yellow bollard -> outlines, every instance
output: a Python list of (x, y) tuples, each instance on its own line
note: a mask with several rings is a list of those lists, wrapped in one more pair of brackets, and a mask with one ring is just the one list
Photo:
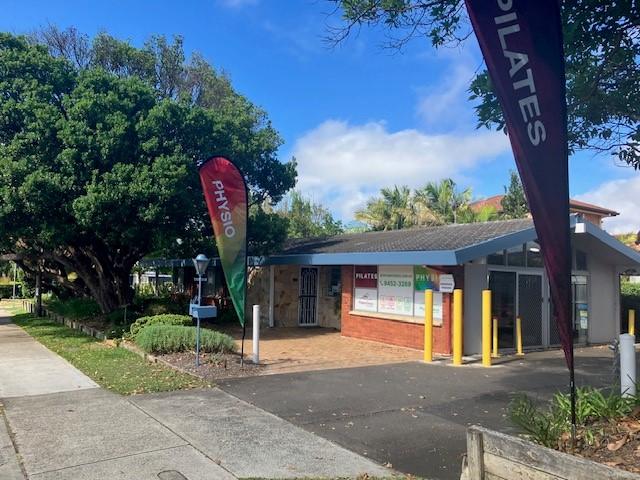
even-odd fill
[(493, 358), (497, 358), (499, 357), (498, 348), (498, 319), (494, 317), (493, 320), (493, 343), (492, 356)]
[(424, 317), (424, 355), (423, 360), (430, 363), (433, 359), (433, 290), (427, 289), (425, 292), (425, 299), (424, 306), (425, 312)]
[(462, 334), (463, 322), (462, 295), (462, 289), (455, 289), (453, 293), (453, 365), (462, 365), (463, 338)]
[(628, 333), (635, 336), (635, 310), (631, 309), (628, 312)]
[(491, 290), (483, 290), (482, 295), (482, 364), (486, 367), (491, 367), (491, 331), (492, 327), (491, 322)]
[(517, 344), (516, 342), (517, 350), (517, 355), (522, 356), (524, 355), (523, 350), (522, 336), (522, 332), (521, 317), (518, 316), (516, 319), (516, 338)]

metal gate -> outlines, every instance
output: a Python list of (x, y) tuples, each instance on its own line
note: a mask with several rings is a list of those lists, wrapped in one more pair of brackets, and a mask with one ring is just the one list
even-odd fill
[(299, 326), (317, 326), (318, 284), (319, 271), (317, 267), (301, 267), (300, 273), (299, 304)]

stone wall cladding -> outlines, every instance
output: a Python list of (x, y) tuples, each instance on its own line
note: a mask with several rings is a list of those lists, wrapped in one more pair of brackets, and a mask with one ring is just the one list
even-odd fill
[[(274, 270), (274, 319), (276, 327), (298, 327), (298, 306), (300, 265), (275, 265)], [(328, 290), (331, 267), (319, 267), (318, 292), (318, 307), (317, 311), (318, 325), (327, 328), (340, 329), (340, 296), (330, 296)], [(246, 318), (250, 320), (252, 313), (252, 305), (257, 304), (261, 305), (261, 325), (268, 325), (269, 299), (269, 266), (251, 268), (249, 274)]]
[[(342, 335), (357, 338), (381, 342), (401, 346), (418, 349), (424, 349), (424, 325), (388, 319), (369, 317), (350, 313), (353, 307), (352, 293), (353, 289), (353, 266), (342, 266), (342, 291), (341, 308), (342, 312), (341, 327)], [(434, 346), (434, 353), (451, 355), (451, 294), (443, 294), (443, 323), (441, 327), (433, 326)], [(461, 269), (455, 268), (450, 272), (455, 274), (456, 288), (462, 288)]]

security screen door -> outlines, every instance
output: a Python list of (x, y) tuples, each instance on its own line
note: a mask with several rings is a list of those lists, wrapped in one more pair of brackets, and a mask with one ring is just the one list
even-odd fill
[(489, 288), (492, 292), (492, 317), (498, 320), (499, 344), (499, 349), (514, 349), (516, 345), (516, 318), (520, 316), (522, 324), (523, 347), (543, 346), (543, 285), (542, 274), (534, 273), (524, 273), (513, 271), (497, 271), (490, 271), (489, 282)]
[(498, 323), (498, 344), (500, 349), (506, 348), (510, 349), (515, 347), (514, 339), (516, 306), (516, 283), (517, 273), (504, 271), (491, 271), (489, 279), (489, 288), (492, 292), (492, 318), (496, 319)]
[(518, 274), (518, 314), (521, 318), (522, 326), (523, 347), (539, 346), (543, 344), (542, 335), (542, 329), (543, 323), (542, 318), (543, 312), (542, 275), (538, 274)]
[(317, 311), (318, 289), (318, 267), (301, 267), (300, 273), (299, 294), (299, 326), (317, 326)]

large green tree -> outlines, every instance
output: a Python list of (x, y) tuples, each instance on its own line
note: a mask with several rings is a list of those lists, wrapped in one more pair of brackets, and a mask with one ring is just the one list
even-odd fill
[(288, 227), (287, 232), (289, 238), (299, 238), (318, 237), (336, 235), (342, 233), (344, 229), (342, 223), (334, 218), (330, 211), (319, 203), (315, 202), (310, 199), (303, 196), (301, 192), (297, 191), (293, 191), (283, 202), (279, 211), (280, 215), (287, 220)]
[[(44, 276), (80, 294), (88, 290), (106, 313), (130, 301), (129, 274), (136, 261), (159, 247), (193, 244), (211, 235), (196, 168), (196, 163), (214, 152), (234, 159), (247, 176), (256, 213), (264, 201), (277, 202), (295, 183), (295, 163), (281, 163), (275, 154), (281, 142), (264, 112), (233, 91), (229, 82), (198, 56), (186, 64), (179, 38), (172, 45), (159, 36), (140, 49), (103, 34), (90, 43), (73, 31), (48, 30), (50, 45), (8, 34), (0, 34), (0, 186), (0, 251), (20, 254), (26, 271), (41, 271)], [(56, 54), (51, 38), (71, 38)]]
[(504, 187), (505, 194), (501, 201), (502, 210), (502, 214), (504, 218), (510, 219), (525, 218), (529, 212), (527, 200), (518, 174), (513, 169), (510, 173), (510, 181), (509, 185)]
[[(571, 150), (587, 149), (610, 153), (635, 168), (640, 170), (640, 42), (640, 3), (634, 0), (620, 0), (603, 2), (599, 0), (563, 0), (562, 5), (564, 44), (566, 60), (569, 144)], [(382, 27), (388, 32), (389, 46), (400, 48), (413, 38), (426, 38), (435, 48), (464, 42), (472, 35), (463, 0), (328, 0), (340, 6), (343, 22), (330, 32), (331, 40), (340, 41), (347, 37), (353, 28), (363, 25), (374, 25)], [(471, 98), (478, 100), (476, 107), (479, 126), (504, 129), (504, 119), (486, 71), (480, 71), (470, 85)]]

